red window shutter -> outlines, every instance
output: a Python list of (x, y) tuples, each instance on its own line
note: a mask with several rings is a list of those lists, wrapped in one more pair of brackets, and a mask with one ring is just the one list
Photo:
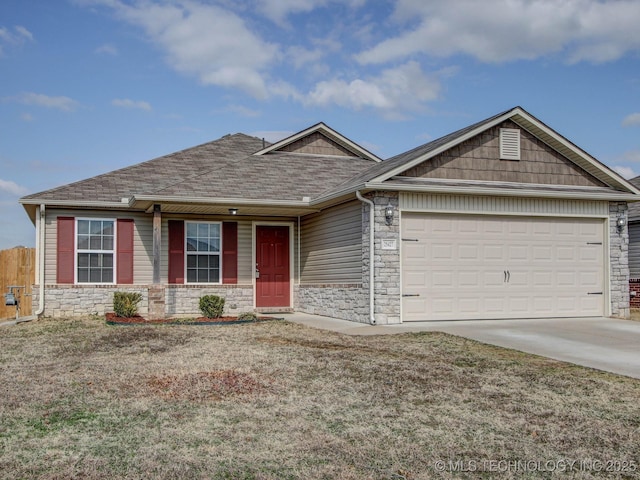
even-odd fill
[(222, 269), (222, 283), (227, 284), (237, 284), (237, 267), (238, 245), (238, 226), (237, 222), (223, 222), (222, 227)]
[(133, 240), (134, 234), (134, 221), (131, 219), (117, 219), (117, 248), (116, 257), (117, 279), (117, 284), (133, 284), (134, 280), (133, 276), (134, 262), (133, 256), (134, 252)]
[(75, 249), (75, 218), (71, 217), (57, 217), (57, 283), (65, 284), (74, 283)]
[(173, 284), (185, 284), (184, 275), (184, 221), (168, 220), (168, 226), (169, 234), (168, 283)]

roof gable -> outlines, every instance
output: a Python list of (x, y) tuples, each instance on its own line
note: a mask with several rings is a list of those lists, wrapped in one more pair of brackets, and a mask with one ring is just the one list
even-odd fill
[[(572, 162), (511, 120), (506, 120), (444, 151), (405, 171), (400, 175), (408, 177), (431, 178), (459, 180), (496, 181), (503, 182), (594, 187), (605, 187), (605, 184)], [(507, 129), (519, 136), (520, 150), (520, 158), (516, 160), (502, 159), (500, 153), (500, 129)]]
[(379, 170), (372, 168), (365, 182), (380, 183), (402, 174), (435, 157), (507, 121), (511, 121), (523, 130), (577, 167), (601, 183), (616, 190), (640, 194), (640, 191), (622, 177), (520, 107), (516, 107), (509, 110), (404, 153), (385, 161)]
[(277, 152), (284, 152), (320, 155), (332, 155), (354, 157), (369, 160), (376, 162), (381, 162), (381, 159), (367, 150), (342, 135), (321, 122), (315, 125), (271, 145), (255, 153), (256, 157)]

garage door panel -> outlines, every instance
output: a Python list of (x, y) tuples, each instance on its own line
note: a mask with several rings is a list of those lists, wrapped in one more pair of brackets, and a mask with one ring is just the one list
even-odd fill
[(505, 217), (473, 215), (410, 214), (402, 215), (402, 237), (418, 241), (407, 241), (402, 244), (402, 293), (419, 296), (403, 297), (402, 308), (403, 320), (469, 319), (482, 318), (526, 318), (564, 316), (598, 316), (604, 313), (604, 295), (588, 295), (604, 291), (604, 220), (584, 219)]

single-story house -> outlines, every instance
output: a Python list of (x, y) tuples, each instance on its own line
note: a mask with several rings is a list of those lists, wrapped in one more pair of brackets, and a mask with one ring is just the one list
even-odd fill
[(596, 316), (629, 316), (629, 289), (627, 207), (640, 193), (637, 188), (519, 106), (384, 161), (322, 122), (274, 144), (243, 134), (228, 135), (205, 144), (71, 184), (23, 197), (20, 201), (36, 227), (38, 269), (33, 299), (35, 312), (48, 316), (99, 314), (111, 310), (114, 291), (135, 291), (143, 295), (140, 313), (149, 318), (196, 315), (200, 296), (212, 293), (226, 298), (226, 313), (300, 311), (368, 323), (388, 324), (424, 320)]

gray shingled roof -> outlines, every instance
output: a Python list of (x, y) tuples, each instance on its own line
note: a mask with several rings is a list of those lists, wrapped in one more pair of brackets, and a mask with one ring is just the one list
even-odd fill
[(382, 162), (375, 164), (365, 171), (359, 173), (345, 182), (335, 187), (332, 191), (337, 191), (347, 190), (351, 188), (356, 188), (361, 185), (394, 170), (395, 169), (442, 146), (447, 144), (486, 124), (490, 123), (497, 118), (512, 110), (511, 109), (456, 131), (432, 141), (390, 158)]
[[(636, 203), (632, 202), (628, 204), (628, 213), (629, 221), (640, 221), (640, 202)], [(628, 181), (636, 187), (640, 189), (640, 176), (636, 177)]]
[(53, 201), (79, 201), (120, 202), (122, 198), (134, 195), (153, 195), (177, 197), (222, 198), (245, 198), (259, 200), (302, 200), (303, 196), (314, 197), (368, 168), (373, 161), (357, 158), (302, 155), (280, 152), (259, 156), (251, 155), (264, 147), (261, 139), (242, 134), (226, 135), (218, 140), (74, 183), (23, 197), (24, 200)]

